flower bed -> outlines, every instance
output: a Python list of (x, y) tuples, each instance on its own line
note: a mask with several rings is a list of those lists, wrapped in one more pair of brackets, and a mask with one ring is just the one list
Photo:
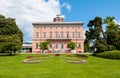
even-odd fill
[(80, 60), (67, 60), (68, 63), (77, 64), (87, 63), (85, 62), (87, 61), (82, 59)]
[(83, 59), (81, 59), (74, 57), (62, 57), (61, 55), (61, 58), (65, 59), (68, 63), (76, 64), (80, 64), (88, 62), (87, 61)]
[(60, 54), (55, 54), (55, 56), (60, 56)]
[(30, 64), (39, 63), (43, 61), (39, 59), (40, 60), (36, 59), (38, 60), (34, 59), (27, 59), (23, 60), (23, 64), (24, 63)]

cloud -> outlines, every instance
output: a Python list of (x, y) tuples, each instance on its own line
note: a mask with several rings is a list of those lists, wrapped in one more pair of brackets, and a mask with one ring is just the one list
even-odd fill
[(0, 14), (1, 14), (7, 17), (11, 17), (16, 19), (17, 24), (22, 31), (23, 31), (24, 35), (24, 41), (32, 41), (32, 36), (33, 28), (32, 24), (33, 22), (37, 22), (52, 21), (53, 17), (54, 17), (58, 14), (61, 13), (60, 8), (61, 10), (59, 0), (0, 0)]
[(115, 23), (119, 25), (120, 25), (120, 21), (114, 20)]
[[(16, 19), (17, 24), (22, 31), (23, 31), (24, 37), (23, 36), (25, 42), (26, 41), (30, 41), (30, 42), (32, 41), (32, 37), (33, 27), (32, 23), (36, 22), (40, 22), (51, 21), (51, 23), (53, 19), (57, 14), (61, 14), (61, 10), (63, 7), (67, 9), (69, 12), (71, 9), (71, 5), (68, 3), (63, 3), (61, 6), (59, 0), (0, 0), (0, 14), (1, 14), (7, 17), (11, 17)], [(61, 16), (65, 18), (65, 15), (63, 15)]]
[(70, 13), (71, 9), (71, 5), (69, 3), (65, 2), (61, 5), (61, 8), (66, 8)]

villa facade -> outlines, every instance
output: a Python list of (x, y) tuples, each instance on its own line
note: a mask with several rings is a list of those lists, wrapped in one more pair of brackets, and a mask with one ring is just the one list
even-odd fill
[(49, 51), (53, 52), (54, 51), (59, 51), (63, 53), (64, 53), (69, 50), (67, 47), (67, 43), (71, 41), (75, 42), (77, 47), (78, 48), (76, 48), (74, 53), (83, 53), (84, 51), (84, 43), (83, 28), (83, 22), (64, 22), (64, 19), (62, 17), (58, 16), (52, 20), (54, 21), (52, 22), (45, 22), (37, 23), (33, 23), (33, 30), (32, 45), (32, 52), (41, 52), (39, 46), (40, 42), (42, 42), (46, 40), (48, 40), (50, 43), (49, 47)]

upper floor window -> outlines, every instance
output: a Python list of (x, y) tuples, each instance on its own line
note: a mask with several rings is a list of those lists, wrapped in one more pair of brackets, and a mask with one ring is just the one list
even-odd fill
[(61, 38), (63, 38), (63, 30), (61, 33)]
[(67, 26), (67, 29), (69, 29), (69, 26)]
[(58, 28), (56, 25), (56, 30)]
[(52, 38), (52, 32), (50, 32), (50, 38)]
[(42, 33), (44, 34), (44, 38), (46, 38), (46, 32)]
[(75, 35), (74, 37), (74, 32), (72, 32), (72, 36), (74, 39)]
[(58, 32), (55, 32), (55, 37), (58, 38)]
[(46, 27), (43, 28), (46, 29)]
[(39, 36), (39, 32), (36, 32), (36, 38), (40, 37)]
[(39, 29), (39, 27), (35, 27), (38, 29)]
[(67, 38), (69, 38), (69, 32), (67, 30), (66, 35), (67, 33)]
[(52, 29), (52, 26), (50, 26), (50, 29)]
[(71, 27), (74, 29), (74, 26)]
[(60, 27), (63, 29), (63, 26)]
[(78, 38), (80, 38), (80, 32), (78, 32)]

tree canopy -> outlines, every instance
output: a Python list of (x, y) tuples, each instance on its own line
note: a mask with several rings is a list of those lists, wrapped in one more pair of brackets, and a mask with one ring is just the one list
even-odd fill
[(6, 52), (11, 54), (17, 52), (15, 51), (21, 50), (22, 46), (23, 39), (22, 36), (23, 38), (23, 33), (22, 32), (18, 27), (16, 24), (16, 22), (14, 18), (6, 18), (5, 16), (1, 15), (0, 16), (0, 53), (2, 53)]
[(67, 48), (70, 48), (71, 50), (75, 49), (76, 45), (76, 43), (74, 42), (68, 42), (67, 44)]
[[(96, 17), (92, 20), (90, 20), (87, 26), (89, 27), (89, 31), (88, 29), (85, 34), (86, 36), (86, 38), (84, 44), (86, 45), (91, 43), (89, 42), (93, 42), (94, 46), (92, 46), (98, 50), (96, 51), (97, 53), (106, 51), (110, 50), (114, 50), (115, 49), (120, 50), (120, 44), (119, 46), (120, 42), (120, 25), (116, 24), (114, 20), (115, 18), (116, 17), (111, 17), (110, 16), (106, 17), (102, 22), (102, 18), (100, 17)], [(106, 28), (105, 33), (102, 29), (102, 25), (105, 24), (106, 26)], [(102, 37), (101, 35), (102, 33)]]
[(43, 50), (48, 50), (48, 48), (49, 42), (47, 41), (43, 41), (45, 42), (40, 42), (40, 46), (39, 44), (41, 51), (42, 49), (42, 53), (45, 51)]

